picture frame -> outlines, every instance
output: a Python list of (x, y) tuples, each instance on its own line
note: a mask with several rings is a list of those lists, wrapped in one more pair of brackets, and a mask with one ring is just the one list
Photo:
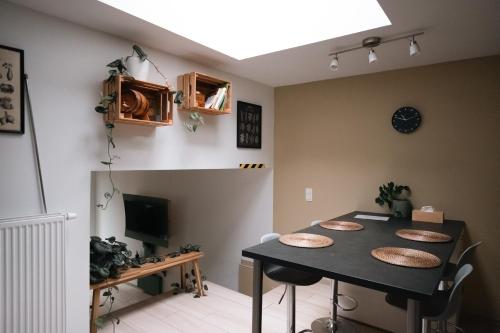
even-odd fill
[(19, 49), (3, 45), (0, 45), (0, 133), (9, 133), (24, 134), (25, 121), (24, 108), (24, 51)]
[(262, 106), (241, 101), (237, 101), (237, 148), (248, 148), (261, 149), (262, 145)]

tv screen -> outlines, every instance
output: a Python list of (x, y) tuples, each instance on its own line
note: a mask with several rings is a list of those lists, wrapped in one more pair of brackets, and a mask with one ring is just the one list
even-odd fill
[(125, 212), (126, 224), (125, 236), (160, 246), (168, 246), (168, 200), (162, 198), (158, 198), (128, 194), (123, 194)]

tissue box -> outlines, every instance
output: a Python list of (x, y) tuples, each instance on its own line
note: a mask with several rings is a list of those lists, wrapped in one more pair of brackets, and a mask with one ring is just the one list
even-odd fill
[(443, 211), (426, 212), (419, 210), (416, 209), (412, 211), (412, 220), (415, 221), (427, 222), (436, 223), (443, 223), (444, 218), (444, 214)]

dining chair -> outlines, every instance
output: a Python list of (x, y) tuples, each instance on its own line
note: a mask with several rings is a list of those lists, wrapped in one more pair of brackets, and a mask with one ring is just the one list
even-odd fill
[[(270, 263), (263, 263), (263, 271), (266, 276), (275, 281), (280, 282), (285, 284), (285, 291), (279, 302), (280, 303), (284, 296), (284, 294), (288, 292), (287, 299), (287, 333), (295, 333), (295, 321), (296, 285), (306, 286), (314, 284), (321, 280), (322, 276), (304, 271), (299, 270)], [(276, 233), (270, 233), (262, 236), (260, 242), (263, 243), (280, 237), (280, 234)], [(304, 329), (298, 333), (313, 332), (310, 329)]]
[[(332, 303), (332, 308), (330, 312), (330, 317), (325, 317), (314, 320), (311, 326), (313, 333), (333, 333), (356, 332), (354, 326), (344, 319), (337, 316), (338, 308), (339, 308), (343, 311), (354, 311), (358, 306), (357, 300), (350, 296), (338, 293), (338, 281), (331, 279), (331, 286), (332, 298), (330, 299)], [(352, 302), (354, 306), (348, 307), (344, 306), (339, 303), (339, 297), (345, 298)], [(310, 223), (311, 227), (318, 225), (324, 220), (315, 220)]]
[[(463, 288), (462, 284), (465, 279), (473, 270), (473, 266), (470, 264), (464, 264), (456, 273), (453, 280), (454, 280), (453, 287), (447, 290), (442, 291), (438, 290), (430, 299), (421, 302), (422, 317), (425, 323), (424, 325), (423, 325), (427, 332), (431, 327), (432, 322), (438, 322), (438, 327), (437, 332), (443, 333), (447, 333), (448, 321), (451, 317), (456, 314), (459, 309), (461, 302)], [(407, 299), (402, 296), (394, 294), (386, 294), (386, 302), (399, 308), (406, 310), (407, 304)], [(453, 324), (452, 324), (459, 332), (465, 332), (461, 328)]]
[(443, 290), (447, 289), (451, 287), (450, 283), (453, 282), (454, 276), (459, 269), (466, 264), (472, 264), (472, 258), (478, 246), (482, 244), (482, 240), (473, 244), (463, 251), (458, 260), (456, 264), (448, 262), (445, 267), (445, 271), (441, 282), (438, 290)]

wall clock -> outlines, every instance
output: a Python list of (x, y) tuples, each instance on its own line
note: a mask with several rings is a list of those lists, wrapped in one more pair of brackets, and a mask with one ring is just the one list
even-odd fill
[(418, 129), (421, 124), (422, 118), (420, 112), (414, 108), (409, 106), (403, 106), (394, 112), (392, 119), (392, 125), (394, 129), (401, 133), (408, 134), (413, 132)]

